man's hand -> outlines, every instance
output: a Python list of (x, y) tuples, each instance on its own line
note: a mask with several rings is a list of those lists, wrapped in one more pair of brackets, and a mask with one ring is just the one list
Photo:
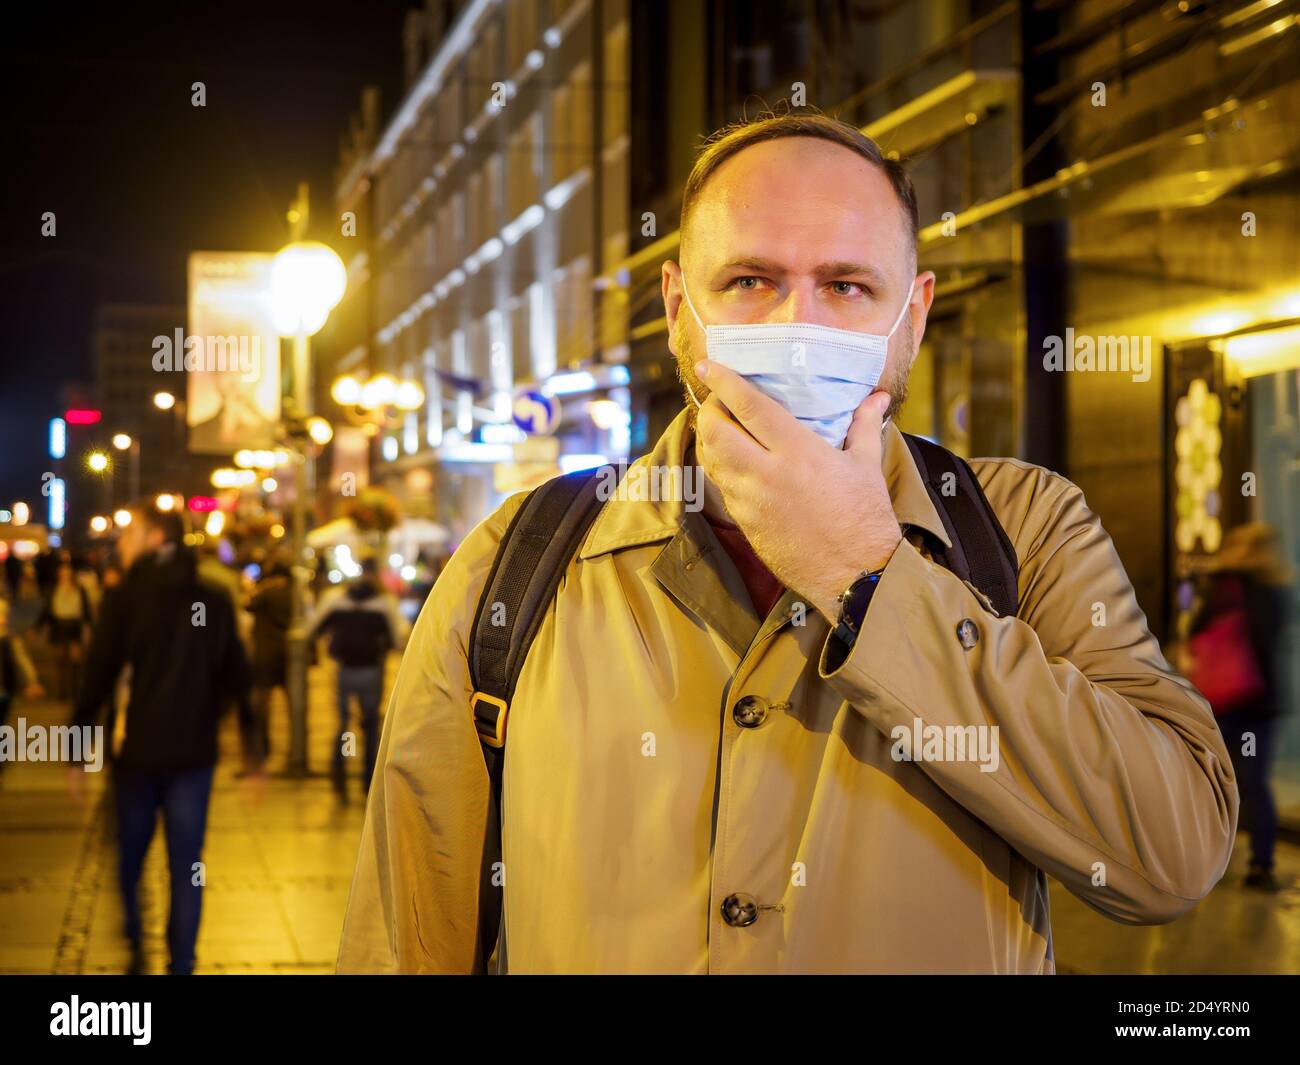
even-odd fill
[(839, 612), (838, 596), (861, 572), (883, 568), (902, 538), (882, 471), (882, 420), (891, 398), (881, 390), (869, 395), (856, 410), (843, 450), (835, 450), (740, 375), (712, 360), (697, 362), (696, 372), (712, 389), (697, 418), (697, 453), (706, 475), (721, 491), (727, 510), (770, 570), (788, 587), (796, 591), (833, 624)]

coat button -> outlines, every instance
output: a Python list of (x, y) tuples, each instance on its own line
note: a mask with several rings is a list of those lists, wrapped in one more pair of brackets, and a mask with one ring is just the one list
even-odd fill
[(763, 723), (767, 715), (767, 704), (765, 700), (753, 695), (747, 695), (738, 700), (733, 708), (733, 718), (738, 725), (743, 728), (756, 728)]
[(968, 650), (972, 648), (978, 643), (979, 637), (978, 628), (970, 618), (964, 618), (958, 624), (956, 630), (957, 636), (963, 648)]
[(745, 894), (732, 894), (723, 900), (721, 907), (721, 913), (724, 920), (730, 927), (745, 927), (754, 923), (758, 918), (758, 905), (754, 898)]

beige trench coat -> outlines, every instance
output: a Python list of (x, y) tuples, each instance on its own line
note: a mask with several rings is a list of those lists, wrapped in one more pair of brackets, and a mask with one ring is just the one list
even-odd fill
[[(677, 501), (608, 501), (593, 524), (530, 651), (508, 718), (503, 840), (507, 969), (527, 973), (1049, 973), (1054, 970), (1045, 873), (1117, 922), (1168, 922), (1191, 908), (1222, 876), (1231, 854), (1239, 803), (1229, 758), (1207, 702), (1161, 656), (1114, 547), (1077, 487), (1056, 474), (1016, 460), (974, 460), (974, 470), (1020, 557), (1018, 617), (998, 617), (970, 585), (928, 560), (917, 529), (948, 539), (900, 433), (889, 424), (882, 463), (904, 539), (887, 566), (850, 656), (829, 676), (822, 667), (829, 625), (788, 590), (765, 620), (756, 615), (737, 571), (700, 512)], [(525, 497), (517, 494), (477, 527), (452, 558), (416, 623), (389, 705), (337, 962), (340, 972), (469, 972), (475, 956), (478, 885), (489, 807), (489, 781), (471, 714), (467, 647), (477, 602), (502, 532)], [(641, 464), (680, 466), (690, 438), (684, 411)], [(957, 737), (993, 734), (998, 758), (958, 757)], [(723, 919), (726, 901), (745, 903), (758, 918), (744, 926)], [(921, 742), (902, 760), (902, 734)]]

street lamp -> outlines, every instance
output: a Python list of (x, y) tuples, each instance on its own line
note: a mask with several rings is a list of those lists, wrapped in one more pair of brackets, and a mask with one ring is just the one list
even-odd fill
[(175, 397), (172, 393), (165, 391), (158, 391), (153, 397), (153, 402), (156, 408), (164, 411), (171, 410), (175, 405), (176, 401)]
[[(307, 419), (305, 427), (312, 442), (323, 447), (333, 434), (327, 421), (312, 418), (310, 337), (319, 331), (345, 292), (348, 272), (338, 255), (324, 243), (296, 239), (274, 256), (269, 277), (271, 316), (278, 333), (293, 339), (292, 394), (287, 403), (293, 420)], [(310, 572), (305, 566), (307, 469), (306, 442), (288, 433), (295, 446), (292, 554), (295, 562), (291, 591), (291, 619), (287, 635), (287, 686), (291, 723), (289, 768), (292, 773), (306, 774), (307, 694), (305, 584)], [(305, 233), (307, 220), (306, 187), (300, 187), (297, 203), (289, 214), (297, 237)]]
[(384, 425), (402, 414), (419, 410), (425, 403), (425, 392), (420, 382), (410, 379), (398, 380), (389, 373), (381, 373), (363, 382), (353, 375), (341, 375), (331, 384), (331, 397), (344, 411), (351, 421), (358, 424)]
[(327, 244), (311, 241), (298, 241), (288, 245), (275, 256), (270, 269), (270, 291), (272, 320), (281, 336), (312, 336), (322, 328), (329, 314), (342, 298), (346, 287), (347, 273), (342, 260)]
[(86, 458), (86, 465), (92, 472), (101, 473), (105, 471), (109, 468), (110, 462), (108, 455), (100, 451), (91, 451)]
[(313, 416), (306, 419), (305, 427), (309, 436), (314, 443), (322, 447), (331, 441), (333, 434), (333, 428), (327, 420), (318, 416)]

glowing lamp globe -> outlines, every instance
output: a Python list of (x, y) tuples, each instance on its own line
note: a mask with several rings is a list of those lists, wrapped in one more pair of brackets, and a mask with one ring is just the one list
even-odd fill
[(345, 291), (347, 276), (343, 262), (333, 250), (323, 243), (307, 241), (289, 244), (274, 257), (270, 272), (270, 303), (273, 321), (278, 332), (284, 336), (311, 336), (322, 328), (330, 312), (340, 301)]

